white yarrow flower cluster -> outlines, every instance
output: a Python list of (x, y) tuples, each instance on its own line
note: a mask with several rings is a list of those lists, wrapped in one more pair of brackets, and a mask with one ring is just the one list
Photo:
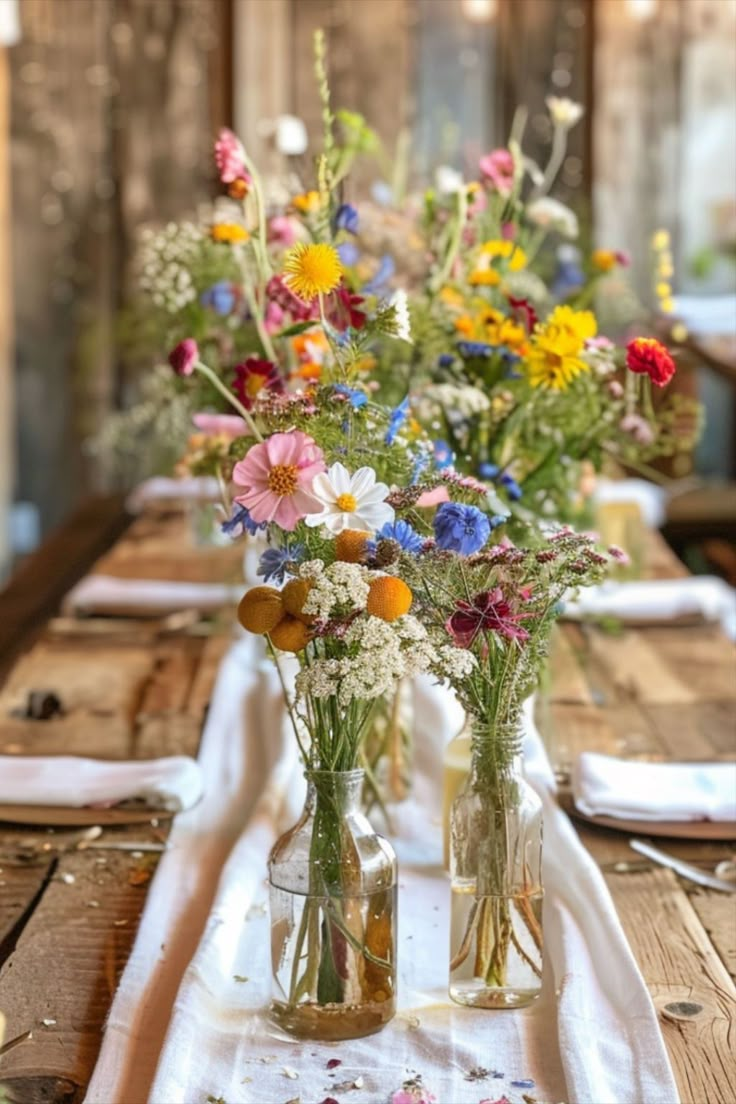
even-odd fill
[(149, 227), (141, 231), (139, 259), (140, 276), (139, 281), (141, 289), (150, 295), (154, 304), (173, 314), (178, 312), (198, 296), (191, 275), (192, 263), (198, 255), (204, 236), (203, 230), (192, 222), (170, 223), (158, 232)]
[(399, 339), (412, 344), (411, 326), (408, 302), (406, 291), (402, 289), (397, 289), (389, 302), (395, 313), (395, 336)]
[(468, 417), (485, 411), (490, 408), (490, 401), (487, 395), (479, 389), (471, 386), (461, 386), (449, 383), (441, 383), (428, 386), (423, 393), (426, 397), (440, 404), (443, 408), (457, 411), (461, 416)]
[(357, 619), (345, 633), (345, 643), (355, 654), (339, 659), (318, 660), (297, 674), (296, 685), (298, 695), (319, 698), (335, 696), (340, 706), (345, 707), (355, 700), (368, 701), (392, 691), (400, 679), (430, 672), (441, 678), (463, 678), (472, 671), (476, 658), (468, 651), (448, 645), (436, 646), (422, 624), (410, 613), (390, 622), (371, 616)]
[(361, 565), (341, 562), (336, 562), (325, 568), (321, 559), (303, 563), (299, 570), (300, 578), (310, 581), (312, 585), (303, 606), (303, 612), (322, 621), (326, 621), (335, 616), (365, 609), (369, 591), (368, 570)]

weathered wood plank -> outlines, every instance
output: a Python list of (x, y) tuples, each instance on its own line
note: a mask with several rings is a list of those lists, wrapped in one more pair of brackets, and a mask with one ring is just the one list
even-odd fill
[(606, 873), (606, 879), (625, 931), (657, 1007), (677, 1000), (693, 1000), (705, 1006), (702, 1014), (685, 1026), (661, 1019), (662, 1028), (684, 1104), (731, 1104), (736, 1096), (732, 1055), (732, 1026), (736, 1008), (736, 989), (689, 901), (671, 870), (657, 869), (640, 873)]
[(62, 527), (48, 537), (40, 549), (23, 562), (0, 595), (0, 681), (7, 671), (12, 661), (31, 636), (58, 607), (64, 594), (72, 587), (101, 553), (128, 525), (130, 519), (125, 513), (120, 495), (89, 499), (69, 519)]

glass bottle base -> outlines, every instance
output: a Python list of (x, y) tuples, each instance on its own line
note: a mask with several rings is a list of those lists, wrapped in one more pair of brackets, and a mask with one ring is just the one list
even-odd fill
[(271, 1005), (271, 1017), (278, 1026), (295, 1037), (325, 1041), (337, 1041), (368, 1036), (381, 1030), (395, 1015), (395, 999), (349, 1006), (343, 1004), (323, 1005), (315, 1003), (304, 1003), (294, 1006), (275, 1000)]
[(528, 990), (504, 988), (490, 988), (467, 984), (465, 985), (451, 985), (449, 989), (449, 995), (454, 1002), (462, 1006), (486, 1009), (506, 1009), (519, 1008), (531, 1005), (540, 995), (541, 989)]

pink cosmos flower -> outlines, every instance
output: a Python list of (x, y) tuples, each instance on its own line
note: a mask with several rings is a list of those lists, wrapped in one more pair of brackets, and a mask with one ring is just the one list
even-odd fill
[(229, 128), (222, 128), (214, 145), (214, 152), (215, 162), (220, 175), (221, 183), (230, 184), (239, 179), (250, 180), (249, 175), (245, 167), (243, 146), (237, 136)]
[(251, 434), (250, 428), (242, 417), (235, 415), (201, 412), (193, 415), (193, 424), (204, 433), (210, 435), (222, 435), (234, 438)]
[(300, 225), (296, 219), (286, 215), (279, 215), (272, 217), (268, 224), (268, 241), (287, 248), (291, 247), (297, 239), (299, 231)]
[(410, 1089), (403, 1088), (393, 1093), (391, 1099), (391, 1104), (435, 1104), (437, 1098), (423, 1086)]
[(168, 359), (171, 366), (177, 375), (182, 376), (190, 376), (194, 371), (195, 365), (199, 358), (199, 351), (195, 339), (187, 338), (178, 343), (170, 353)]
[(255, 523), (272, 522), (289, 532), (294, 530), (298, 522), (308, 514), (318, 512), (323, 505), (311, 492), (314, 477), (327, 469), (322, 452), (311, 437), (301, 431), (295, 430), (285, 433), (277, 433), (251, 448), (243, 460), (236, 464), (233, 473), (233, 481), (240, 492), (234, 497), (237, 503), (246, 507)]
[(510, 194), (513, 188), (514, 180), (514, 160), (510, 150), (503, 148), (499, 148), (492, 151), (481, 158), (479, 165), (483, 180), (500, 194), (506, 196)]

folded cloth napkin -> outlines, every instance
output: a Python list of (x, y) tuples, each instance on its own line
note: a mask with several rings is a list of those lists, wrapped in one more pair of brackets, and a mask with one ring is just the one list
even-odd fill
[(213, 477), (196, 477), (177, 479), (166, 477), (153, 477), (136, 486), (126, 500), (126, 509), (133, 514), (140, 513), (148, 503), (159, 501), (181, 500), (206, 501), (220, 501), (220, 490), (217, 480)]
[(69, 592), (64, 602), (64, 611), (71, 614), (124, 614), (130, 616), (157, 616), (189, 609), (209, 611), (236, 604), (243, 595), (243, 584), (236, 585), (119, 578), (105, 575), (88, 575)]
[(596, 753), (583, 752), (574, 764), (572, 781), (575, 804), (585, 814), (654, 821), (736, 821), (736, 763), (655, 763), (625, 760)]
[(613, 616), (623, 620), (662, 621), (684, 616), (700, 616), (710, 621), (720, 621), (724, 630), (731, 639), (736, 639), (736, 591), (720, 578), (708, 576), (695, 576), (686, 578), (637, 581), (608, 582), (582, 591), (574, 598), (565, 602), (564, 616), (571, 619), (600, 616)]
[(0, 756), (0, 804), (56, 806), (79, 808), (93, 806), (111, 806), (126, 801), (138, 801), (151, 808), (177, 812), (193, 807), (202, 796), (203, 788), (201, 770), (197, 762), (187, 756), (176, 756), (152, 760), (111, 762), (71, 756), (30, 757)]
[(640, 479), (611, 480), (601, 479), (597, 482), (594, 497), (597, 504), (634, 502), (639, 508), (645, 524), (651, 528), (660, 528), (666, 519), (667, 494), (662, 488), (650, 482)]

